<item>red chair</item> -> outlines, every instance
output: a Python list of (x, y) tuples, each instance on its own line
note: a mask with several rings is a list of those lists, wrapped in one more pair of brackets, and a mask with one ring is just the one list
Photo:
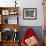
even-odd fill
[(36, 38), (38, 42), (37, 43), (35, 46), (41, 46), (41, 45), (38, 40), (37, 37), (37, 36), (33, 29), (32, 28), (28, 28), (25, 33), (23, 38), (22, 39), (21, 46), (27, 46), (27, 43), (26, 45), (25, 40), (33, 36)]

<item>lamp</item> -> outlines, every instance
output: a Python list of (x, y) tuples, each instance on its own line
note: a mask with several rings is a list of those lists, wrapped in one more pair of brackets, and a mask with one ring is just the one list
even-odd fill
[(16, 1), (18, 0), (15, 0), (15, 8), (17, 3)]
[(14, 32), (17, 32), (17, 29), (14, 29)]

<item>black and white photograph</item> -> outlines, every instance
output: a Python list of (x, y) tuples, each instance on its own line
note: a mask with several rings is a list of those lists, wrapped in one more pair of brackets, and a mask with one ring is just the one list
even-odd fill
[(24, 8), (23, 11), (23, 18), (27, 20), (30, 19), (28, 20), (33, 20), (37, 18), (37, 9), (35, 8)]

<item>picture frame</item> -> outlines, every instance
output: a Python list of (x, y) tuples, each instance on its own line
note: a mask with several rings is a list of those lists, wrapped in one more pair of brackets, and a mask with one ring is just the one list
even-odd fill
[(36, 20), (37, 18), (37, 9), (35, 8), (24, 8), (23, 11), (23, 19), (28, 20)]
[(2, 15), (9, 15), (9, 10), (2, 10)]
[(0, 33), (0, 42), (1, 40), (1, 31)]

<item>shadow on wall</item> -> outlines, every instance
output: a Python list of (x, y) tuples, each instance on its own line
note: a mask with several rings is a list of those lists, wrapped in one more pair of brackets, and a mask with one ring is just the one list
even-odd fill
[(21, 26), (20, 29), (19, 35), (20, 43), (22, 39), (25, 32), (28, 28), (31, 28), (35, 31), (40, 42), (43, 43), (43, 31), (41, 26)]

